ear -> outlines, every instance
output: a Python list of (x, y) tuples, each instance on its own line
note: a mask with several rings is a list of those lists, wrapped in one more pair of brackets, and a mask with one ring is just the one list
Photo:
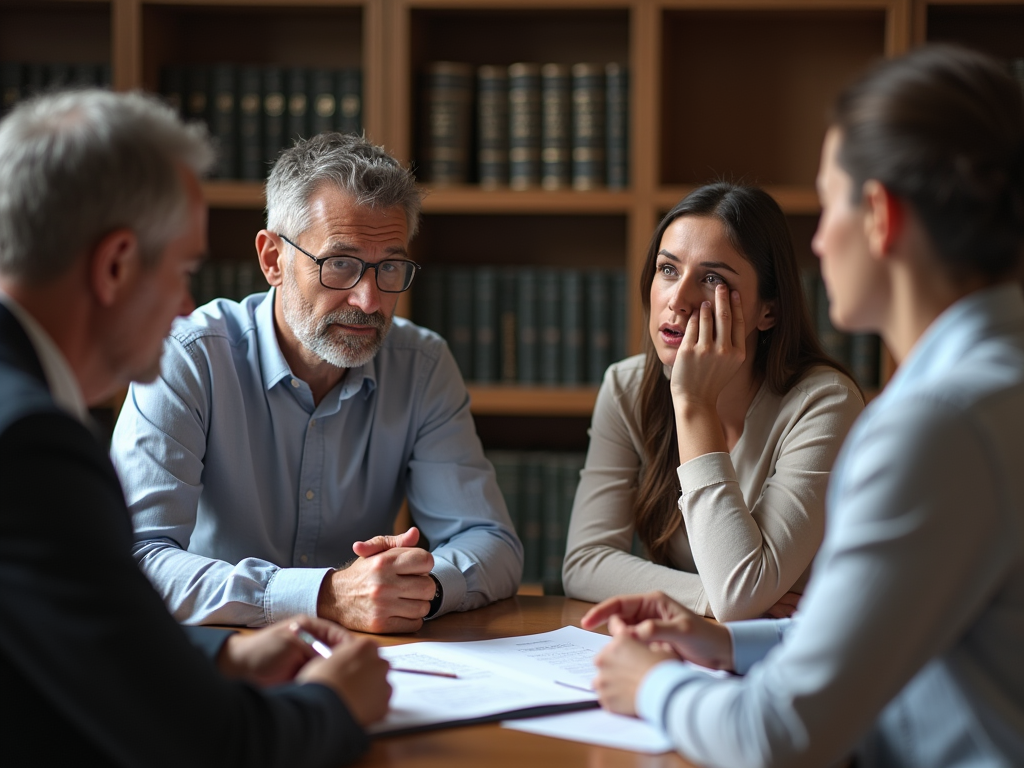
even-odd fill
[(766, 331), (775, 326), (777, 321), (775, 313), (775, 302), (771, 301), (762, 303), (761, 312), (755, 327), (761, 331)]
[(283, 255), (280, 247), (282, 243), (277, 236), (265, 229), (261, 229), (256, 235), (255, 244), (261, 268), (268, 283), (272, 286), (279, 286), (283, 281)]
[(136, 280), (141, 268), (138, 240), (134, 232), (128, 229), (117, 229), (104, 236), (92, 250), (89, 260), (89, 278), (94, 297), (101, 306), (108, 308), (116, 304), (128, 292), (134, 289)]
[(869, 180), (864, 183), (862, 197), (865, 213), (864, 226), (870, 253), (875, 258), (884, 259), (891, 255), (893, 248), (903, 232), (906, 216), (905, 204), (881, 183), (875, 180)]

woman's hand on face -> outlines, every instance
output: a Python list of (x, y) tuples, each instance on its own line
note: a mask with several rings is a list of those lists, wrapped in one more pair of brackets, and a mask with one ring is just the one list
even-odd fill
[(719, 396), (733, 376), (739, 371), (745, 358), (745, 327), (739, 291), (730, 291), (724, 284), (716, 287), (713, 308), (710, 302), (703, 302), (699, 310), (690, 315), (671, 371), (671, 392), (677, 409), (684, 404), (707, 408), (716, 408)]

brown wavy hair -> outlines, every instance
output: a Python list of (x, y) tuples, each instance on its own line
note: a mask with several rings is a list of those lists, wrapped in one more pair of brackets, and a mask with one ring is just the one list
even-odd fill
[(724, 226), (731, 245), (755, 268), (760, 302), (774, 302), (776, 322), (772, 328), (760, 332), (753, 365), (755, 380), (764, 381), (773, 392), (784, 396), (813, 367), (825, 364), (849, 375), (845, 368), (825, 353), (818, 340), (806, 305), (790, 233), (783, 213), (774, 199), (760, 188), (721, 182), (699, 187), (684, 198), (663, 218), (651, 239), (640, 280), (640, 295), (645, 317), (644, 349), (646, 356), (639, 402), (643, 453), (638, 492), (634, 507), (635, 529), (653, 563), (668, 564), (669, 541), (682, 522), (677, 506), (679, 491), (677, 476), (678, 446), (670, 387), (648, 331), (651, 310), (650, 289), (656, 270), (657, 257), (665, 230), (680, 216), (697, 216), (718, 219)]

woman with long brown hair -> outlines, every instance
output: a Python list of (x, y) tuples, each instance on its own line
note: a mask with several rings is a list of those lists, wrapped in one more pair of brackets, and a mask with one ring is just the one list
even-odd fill
[[(719, 183), (697, 188), (670, 211), (654, 233), (641, 276), (641, 296), (648, 327), (645, 353), (612, 365), (607, 372), (593, 415), (590, 446), (574, 505), (563, 572), (566, 595), (595, 602), (620, 593), (659, 589), (698, 613), (725, 620), (791, 612), (795, 600), (786, 593), (802, 591), (824, 531), (824, 497), (829, 471), (849, 428), (864, 406), (861, 393), (847, 373), (820, 348), (806, 308), (791, 239), (782, 211), (768, 194), (757, 188)], [(635, 532), (648, 557), (631, 554)]]

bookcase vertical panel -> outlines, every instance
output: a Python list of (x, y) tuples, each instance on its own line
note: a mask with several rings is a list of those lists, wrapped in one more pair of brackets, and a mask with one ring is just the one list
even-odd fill
[(661, 183), (666, 184), (696, 184), (723, 177), (757, 184), (813, 186), (829, 105), (844, 84), (886, 50), (886, 11), (881, 8), (862, 10), (665, 10), (663, 26), (663, 64), (661, 97)]

